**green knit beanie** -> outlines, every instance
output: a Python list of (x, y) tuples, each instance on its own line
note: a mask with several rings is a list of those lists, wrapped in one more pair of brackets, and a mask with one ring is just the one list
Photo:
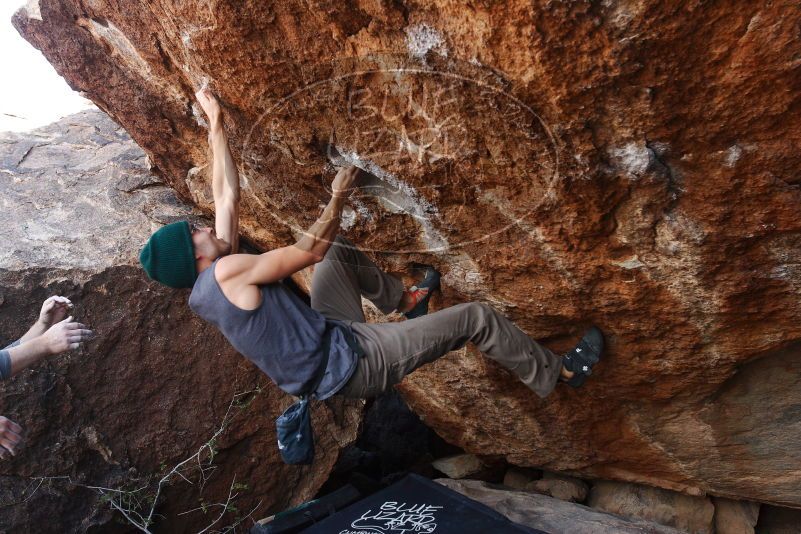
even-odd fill
[(188, 222), (182, 221), (164, 226), (153, 234), (141, 251), (139, 259), (148, 276), (153, 280), (174, 288), (191, 288), (197, 278), (196, 266), (190, 228)]

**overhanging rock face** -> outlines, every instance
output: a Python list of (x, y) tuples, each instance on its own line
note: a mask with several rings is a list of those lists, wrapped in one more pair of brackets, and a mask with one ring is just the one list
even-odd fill
[[(313, 498), (337, 461), (340, 450), (353, 441), (362, 415), (360, 401), (318, 403), (314, 415), (319, 450), (315, 466), (299, 468), (285, 465), (278, 456), (273, 419), (293, 401), (231, 347), (221, 334), (194, 315), (186, 303), (188, 291), (171, 290), (148, 280), (137, 263), (138, 250), (154, 228), (177, 218), (193, 217), (190, 207), (176, 199), (173, 191), (148, 172), (145, 155), (120, 127), (98, 110), (78, 114), (28, 134), (0, 134), (0, 226), (5, 229), (0, 247), (0, 343), (19, 338), (36, 318), (43, 300), (54, 293), (72, 298), (77, 319), (91, 326), (97, 335), (80, 350), (53, 357), (5, 383), (0, 387), (0, 413), (24, 426), (25, 443), (16, 457), (0, 462), (0, 525), (9, 532), (80, 532), (96, 525), (115, 532), (108, 496), (135, 518), (148, 515), (159, 478), (189, 458), (163, 491), (155, 508), (156, 530), (198, 532), (219, 516), (232, 488), (234, 509), (219, 519), (228, 526), (252, 510), (257, 518)], [(131, 492), (125, 499), (116, 490)]]
[(470, 299), (486, 300), (509, 315), (521, 328), (558, 350), (568, 348), (587, 325), (597, 322), (608, 334), (610, 353), (581, 392), (560, 388), (541, 401), (502, 370), (473, 354), (454, 355), (411, 376), (401, 388), (408, 401), (442, 436), (472, 452), (505, 455), (512, 462), (661, 485), (670, 488), (801, 506), (801, 475), (797, 473), (799, 413), (801, 246), (798, 182), (801, 48), (798, 5), (789, 1), (737, 6), (653, 1), (453, 3), (313, 2), (64, 1), (42, 0), (18, 12), (13, 22), (69, 82), (126, 127), (174, 190), (207, 212), (211, 209), (204, 128), (191, 94), (206, 83), (221, 97), (243, 186), (243, 226), (248, 239), (263, 248), (286, 243), (317, 216), (332, 174), (330, 163), (358, 162), (377, 176), (352, 202), (344, 220), (350, 236), (367, 249), (388, 251), (378, 257), (385, 266), (402, 272), (413, 260), (434, 263), (445, 273), (445, 305)]

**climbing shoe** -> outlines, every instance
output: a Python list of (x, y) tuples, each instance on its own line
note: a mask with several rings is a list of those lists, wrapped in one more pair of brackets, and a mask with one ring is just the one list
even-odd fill
[(604, 346), (604, 340), (603, 335), (600, 329), (594, 326), (586, 332), (576, 347), (564, 355), (562, 359), (563, 366), (574, 375), (566, 381), (568, 385), (575, 387), (579, 387), (583, 385), (587, 377), (591, 375), (593, 366), (599, 362)]
[[(411, 288), (409, 292), (415, 300), (419, 299), (415, 305), (409, 312), (402, 313), (408, 320), (428, 314), (428, 307), (431, 296), (435, 291), (440, 289), (440, 281), (441, 275), (437, 270), (430, 266), (426, 269), (424, 278), (421, 282)], [(429, 290), (426, 292), (420, 291), (425, 289)]]

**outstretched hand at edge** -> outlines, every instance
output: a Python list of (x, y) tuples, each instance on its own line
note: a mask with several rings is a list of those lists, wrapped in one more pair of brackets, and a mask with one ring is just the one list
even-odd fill
[(86, 328), (84, 324), (75, 322), (72, 316), (70, 316), (50, 327), (42, 336), (49, 353), (54, 355), (65, 351), (79, 348), (80, 344), (90, 339), (93, 333), (92, 331)]
[(61, 321), (66, 317), (69, 310), (73, 308), (72, 302), (67, 298), (62, 296), (54, 295), (44, 301), (40, 312), (39, 321), (44, 327), (48, 328), (54, 324)]
[(16, 448), (22, 440), (21, 434), (23, 429), (17, 424), (3, 416), (0, 416), (0, 458), (5, 459), (9, 454), (13, 456), (16, 454)]

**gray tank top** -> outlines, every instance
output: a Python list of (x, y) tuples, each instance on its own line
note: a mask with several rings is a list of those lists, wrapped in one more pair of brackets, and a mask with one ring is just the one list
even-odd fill
[(313, 387), (323, 362), (323, 335), (330, 329), (330, 347), (327, 368), (315, 394), (318, 399), (328, 398), (342, 388), (355, 371), (359, 358), (347, 343), (345, 329), (350, 328), (344, 323), (327, 319), (305, 303), (281, 282), (261, 286), (262, 300), (260, 307), (254, 310), (244, 310), (231, 303), (224, 295), (214, 275), (217, 260), (211, 266), (201, 272), (193, 287), (189, 300), (190, 308), (205, 320), (218, 327), (234, 348), (260, 368), (285, 392), (297, 396), (307, 393)]

